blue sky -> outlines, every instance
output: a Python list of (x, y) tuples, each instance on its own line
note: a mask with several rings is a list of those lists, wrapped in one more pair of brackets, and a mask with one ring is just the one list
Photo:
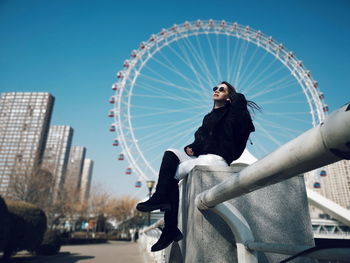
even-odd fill
[[(134, 184), (137, 177), (123, 174), (128, 163), (115, 161), (120, 150), (111, 146), (113, 136), (108, 130), (111, 120), (106, 116), (111, 107), (107, 100), (112, 95), (111, 84), (116, 80), (115, 75), (122, 67), (124, 60), (129, 58), (131, 50), (138, 48), (140, 42), (148, 39), (150, 35), (175, 24), (180, 24), (187, 20), (209, 19), (233, 21), (258, 29), (282, 43), (297, 56), (312, 73), (313, 78), (318, 81), (320, 89), (325, 95), (325, 100), (332, 111), (349, 101), (350, 97), (350, 5), (350, 1), (257, 1), (228, 1), (224, 0), (212, 1), (112, 1), (54, 0), (50, 1), (38, 0), (0, 0), (0, 92), (23, 91), (51, 92), (56, 98), (52, 125), (71, 125), (74, 129), (73, 144), (87, 146), (87, 156), (95, 161), (94, 182), (103, 184), (115, 195), (135, 194)], [(136, 195), (141, 198), (146, 192), (144, 188)]]

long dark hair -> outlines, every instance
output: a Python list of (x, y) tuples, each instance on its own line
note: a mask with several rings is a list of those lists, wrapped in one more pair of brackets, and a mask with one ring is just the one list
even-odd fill
[[(229, 98), (231, 102), (235, 100), (235, 96), (237, 92), (233, 85), (225, 81), (222, 81), (221, 84), (225, 84), (228, 88), (229, 96)], [(261, 112), (262, 111), (261, 107), (254, 102), (246, 99), (247, 105), (254, 113), (256, 109), (257, 110)]]

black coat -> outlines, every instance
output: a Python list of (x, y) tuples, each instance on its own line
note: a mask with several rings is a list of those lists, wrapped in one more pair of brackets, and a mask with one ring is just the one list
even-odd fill
[(247, 108), (247, 102), (243, 94), (236, 93), (232, 102), (227, 102), (225, 106), (217, 109), (214, 109), (204, 117), (202, 125), (195, 133), (195, 141), (191, 144), (185, 147), (185, 152), (187, 147), (192, 148), (195, 157), (204, 154), (215, 154), (221, 156), (229, 164), (240, 157), (244, 150), (250, 133), (256, 130), (255, 129), (251, 117)]

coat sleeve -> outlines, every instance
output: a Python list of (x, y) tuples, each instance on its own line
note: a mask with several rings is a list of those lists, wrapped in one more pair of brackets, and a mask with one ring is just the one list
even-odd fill
[(184, 147), (184, 150), (187, 155), (186, 149), (187, 147), (192, 148), (194, 155), (195, 156), (199, 156), (201, 152), (203, 145), (203, 128), (201, 127), (199, 127), (195, 133), (194, 138), (195, 136), (195, 138), (194, 142)]
[(246, 146), (247, 141), (251, 132), (255, 130), (248, 110), (245, 104), (239, 105), (231, 105), (223, 124), (224, 128), (224, 135), (222, 139), (222, 143), (221, 148), (223, 151), (225, 156), (223, 156), (228, 163), (239, 158), (243, 152)]

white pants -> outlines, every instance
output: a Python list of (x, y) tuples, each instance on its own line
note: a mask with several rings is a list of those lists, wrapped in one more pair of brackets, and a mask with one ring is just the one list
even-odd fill
[(172, 152), (179, 158), (180, 162), (180, 164), (179, 164), (174, 178), (178, 180), (180, 180), (184, 178), (196, 165), (206, 165), (227, 166), (226, 162), (221, 156), (213, 154), (207, 154), (201, 155), (197, 157), (193, 156), (189, 156), (183, 151), (182, 151), (175, 149), (167, 149), (167, 151), (171, 151)]

